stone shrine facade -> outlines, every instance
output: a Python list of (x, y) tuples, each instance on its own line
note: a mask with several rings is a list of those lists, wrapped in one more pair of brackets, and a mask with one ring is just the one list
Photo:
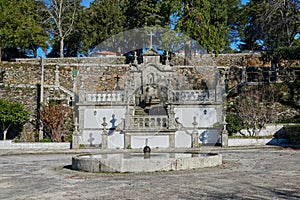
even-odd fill
[(76, 107), (76, 115), (78, 119), (78, 130), (73, 136), (73, 147), (75, 148), (81, 145), (92, 147), (110, 148), (114, 149), (119, 148), (143, 148), (146, 143), (152, 148), (184, 148), (199, 147), (199, 144), (209, 144), (213, 145), (222, 143), (221, 137), (224, 121), (224, 86), (219, 77), (219, 72), (216, 66), (171, 66), (168, 58), (164, 64), (160, 60), (160, 56), (154, 49), (149, 49), (143, 55), (143, 62), (138, 64), (136, 55), (134, 62), (127, 65), (122, 64), (111, 66), (115, 68), (112, 80), (113, 84), (108, 84), (105, 76), (106, 70), (100, 65), (91, 66), (84, 71), (79, 72), (78, 79), (76, 85), (78, 92)]

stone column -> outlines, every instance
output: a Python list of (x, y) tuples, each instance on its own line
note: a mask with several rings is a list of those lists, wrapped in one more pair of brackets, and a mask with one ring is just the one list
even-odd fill
[(80, 145), (80, 132), (78, 130), (78, 122), (76, 116), (75, 118), (75, 124), (74, 122), (75, 129), (72, 136), (72, 149), (79, 149)]
[(106, 123), (106, 119), (107, 118), (103, 117), (103, 123), (101, 125), (103, 126), (102, 137), (102, 147), (100, 148), (105, 149), (109, 148), (108, 147), (108, 136), (107, 132), (106, 127), (108, 124)]
[(171, 129), (175, 129), (175, 116), (174, 107), (173, 105), (169, 105), (167, 108), (168, 116), (168, 128)]
[(228, 123), (224, 122), (224, 125), (223, 130), (221, 136), (221, 143), (222, 147), (228, 147), (228, 132), (226, 128), (226, 124)]
[(194, 120), (192, 124), (193, 125), (192, 140), (192, 148), (197, 148), (199, 147), (198, 136), (197, 126), (198, 124), (196, 120), (196, 116), (194, 116)]
[(169, 134), (169, 148), (175, 148), (175, 132), (173, 132)]
[(131, 147), (131, 135), (128, 135), (125, 131), (124, 136), (124, 149), (132, 148)]

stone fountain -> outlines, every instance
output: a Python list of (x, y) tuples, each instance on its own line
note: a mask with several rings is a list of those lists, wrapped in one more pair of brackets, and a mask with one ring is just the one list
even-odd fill
[(222, 156), (218, 154), (208, 153), (189, 153), (167, 152), (157, 152), (151, 153), (151, 149), (148, 145), (148, 141), (146, 138), (146, 143), (143, 149), (143, 153), (132, 153), (128, 152), (116, 153), (106, 153), (93, 155), (91, 154), (87, 154), (77, 155), (72, 158), (72, 169), (90, 172), (144, 172), (167, 171), (184, 170), (193, 169), (216, 166), (222, 164)]

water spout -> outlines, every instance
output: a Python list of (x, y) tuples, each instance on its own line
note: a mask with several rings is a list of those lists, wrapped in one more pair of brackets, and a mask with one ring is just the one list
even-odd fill
[(146, 139), (145, 146), (143, 149), (144, 155), (144, 159), (149, 159), (150, 157), (151, 148), (148, 146), (148, 139)]

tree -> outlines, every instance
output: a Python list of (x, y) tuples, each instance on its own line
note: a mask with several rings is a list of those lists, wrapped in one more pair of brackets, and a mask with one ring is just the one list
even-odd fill
[(96, 0), (91, 3), (89, 8), (86, 9), (84, 13), (81, 14), (81, 29), (83, 36), (83, 46), (82, 50), (86, 55), (90, 49), (93, 49), (107, 39), (123, 31), (124, 31), (125, 18), (124, 13), (124, 1), (120, 0)]
[(244, 86), (238, 95), (238, 98), (236, 98), (235, 109), (237, 115), (242, 121), (244, 126), (248, 131), (250, 136), (254, 136), (264, 127), (266, 123), (271, 123), (275, 122), (278, 118), (276, 111), (275, 93), (275, 89), (270, 85), (255, 85), (253, 86)]
[(70, 107), (66, 106), (61, 102), (61, 103), (52, 102), (47, 105), (43, 105), (41, 112), (41, 118), (42, 122), (50, 137), (53, 142), (61, 142), (63, 137), (65, 138), (69, 135), (67, 135), (69, 128), (68, 123), (69, 125), (72, 118), (72, 110)]
[[(36, 55), (37, 46), (46, 47), (46, 41), (48, 38), (45, 31), (36, 20), (37, 16), (34, 0), (19, 0), (21, 1), (14, 0), (10, 1), (6, 0), (2, 0), (0, 4), (1, 13), (0, 14), (0, 60), (3, 55), (7, 55), (6, 59), (10, 59), (11, 54), (14, 56), (23, 55), (29, 51), (31, 51)], [(11, 50), (15, 52), (12, 54)]]
[(227, 25), (228, 15), (227, 5), (226, 0), (202, 0), (198, 1), (184, 0), (178, 0), (176, 4), (173, 4), (173, 16), (179, 20), (176, 26), (176, 30), (181, 31), (198, 42), (201, 45), (209, 52), (214, 52), (217, 54), (222, 50), (228, 45), (228, 33), (229, 29)]
[(76, 11), (81, 1), (77, 0), (43, 0), (47, 8), (46, 10), (48, 14), (49, 18), (49, 22), (52, 27), (51, 31), (53, 35), (58, 37), (60, 42), (60, 57), (63, 58), (64, 56), (64, 41), (72, 32), (74, 27), (74, 23), (76, 15)]
[(236, 133), (243, 129), (242, 120), (235, 114), (228, 113), (226, 116), (226, 124), (227, 122), (226, 128), (229, 134), (229, 135), (233, 135), (231, 134)]
[(227, 10), (228, 18), (227, 23), (229, 30), (229, 39), (230, 43), (235, 42), (233, 43), (239, 42), (240, 38), (244, 36), (243, 28), (246, 23), (246, 16), (244, 12), (243, 11), (243, 7), (240, 0), (228, 0), (227, 3), (228, 12)]
[[(245, 43), (241, 47), (241, 49), (252, 49), (263, 50), (266, 52), (263, 58), (267, 61), (271, 61), (273, 66), (276, 67), (279, 61), (284, 57), (284, 53), (282, 50), (283, 47), (292, 47), (294, 44), (296, 39), (296, 35), (299, 34), (300, 28), (299, 29), (300, 21), (300, 5), (299, 0), (271, 0), (273, 1), (265, 0), (251, 0), (245, 7), (244, 11), (245, 11), (248, 21), (246, 22), (245, 37), (241, 40)], [(278, 51), (278, 48), (281, 48), (281, 51)]]
[(129, 0), (126, 7), (126, 28), (132, 29), (137, 28), (141, 28), (145, 26), (159, 26), (164, 27), (169, 24), (170, 19), (171, 9), (169, 1), (151, 0), (143, 0), (137, 1), (133, 0)]
[(3, 139), (6, 140), (8, 131), (13, 125), (22, 126), (28, 121), (30, 116), (29, 112), (24, 109), (24, 105), (18, 102), (12, 102), (8, 100), (4, 99), (0, 99), (0, 127), (1, 131), (3, 134)]
[[(79, 5), (76, 10), (76, 16), (74, 20), (73, 27), (73, 29), (69, 36), (64, 39), (64, 56), (67, 57), (76, 57), (81, 54), (88, 55), (88, 53), (89, 47), (84, 47), (85, 41), (85, 36), (90, 39), (90, 37), (87, 33), (88, 29), (90, 29), (89, 22), (89, 17), (86, 12), (87, 7), (81, 6)], [(56, 36), (51, 40), (51, 52), (46, 56), (49, 57), (60, 57), (60, 38)]]

